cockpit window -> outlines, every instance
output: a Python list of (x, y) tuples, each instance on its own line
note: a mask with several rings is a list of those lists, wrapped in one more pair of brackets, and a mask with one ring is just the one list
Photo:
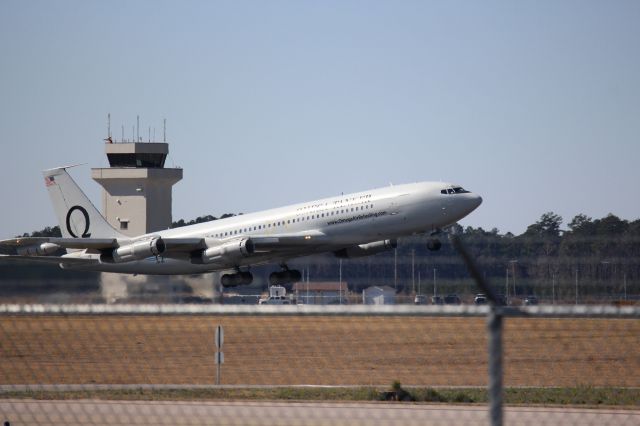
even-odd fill
[(455, 187), (451, 188), (443, 189), (439, 192), (441, 192), (441, 194), (457, 194), (468, 193), (471, 191), (468, 191), (461, 187)]

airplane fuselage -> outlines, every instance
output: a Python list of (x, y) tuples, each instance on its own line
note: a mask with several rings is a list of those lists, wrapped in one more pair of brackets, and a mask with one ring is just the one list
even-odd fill
[[(321, 243), (280, 249), (277, 253), (257, 252), (249, 256), (226, 263), (204, 264), (194, 264), (188, 254), (166, 258), (159, 256), (123, 263), (100, 262), (89, 265), (65, 264), (64, 257), (60, 259), (63, 268), (85, 269), (108, 272), (147, 274), (191, 274), (225, 270), (267, 263), (283, 262), (289, 259), (325, 252), (332, 252), (349, 247), (426, 232), (434, 231), (456, 222), (474, 210), (482, 201), (478, 195), (465, 191), (453, 192), (454, 185), (437, 182), (423, 182), (393, 186), (329, 198), (177, 228), (155, 232), (134, 238), (140, 240), (155, 238), (171, 239), (182, 238), (204, 238), (222, 244), (229, 241), (255, 237), (298, 237), (312, 239)], [(71, 252), (68, 257), (78, 256), (100, 258), (99, 254), (87, 252)]]

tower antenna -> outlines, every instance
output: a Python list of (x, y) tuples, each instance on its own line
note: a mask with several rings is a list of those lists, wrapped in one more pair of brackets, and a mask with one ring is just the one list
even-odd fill
[(137, 115), (137, 119), (136, 132), (136, 141), (134, 142), (138, 142), (140, 141), (139, 130), (139, 115)]
[(108, 121), (107, 125), (108, 129), (106, 130), (108, 130), (108, 134), (107, 135), (109, 139), (111, 136), (110, 123), (111, 125), (110, 114), (109, 112), (108, 115)]

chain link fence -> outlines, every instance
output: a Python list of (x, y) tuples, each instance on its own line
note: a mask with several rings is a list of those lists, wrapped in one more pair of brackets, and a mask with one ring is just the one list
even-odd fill
[[(496, 312), (487, 306), (422, 306), (400, 305), (369, 306), (115, 305), (0, 305), (0, 413), (7, 425), (40, 424), (407, 424), (550, 424), (640, 424), (640, 308), (633, 306), (538, 306), (519, 309), (504, 307), (500, 313), (504, 327), (499, 335), (504, 349), (501, 365), (492, 367), (493, 377), (488, 374), (491, 362), (488, 321)], [(216, 328), (222, 325), (224, 363), (216, 368)], [(489, 387), (500, 380), (499, 396), (506, 408), (496, 407)], [(500, 418), (492, 417), (493, 409), (499, 409)]]

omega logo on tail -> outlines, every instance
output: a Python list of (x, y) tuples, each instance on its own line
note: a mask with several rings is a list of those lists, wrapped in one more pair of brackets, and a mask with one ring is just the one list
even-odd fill
[(71, 224), (71, 214), (76, 210), (81, 211), (84, 216), (85, 222), (85, 228), (81, 236), (81, 237), (86, 238), (90, 237), (92, 235), (89, 233), (90, 221), (89, 216), (87, 210), (81, 206), (77, 205), (70, 208), (66, 216), (66, 226), (67, 230), (72, 237), (79, 238), (72, 229)]

